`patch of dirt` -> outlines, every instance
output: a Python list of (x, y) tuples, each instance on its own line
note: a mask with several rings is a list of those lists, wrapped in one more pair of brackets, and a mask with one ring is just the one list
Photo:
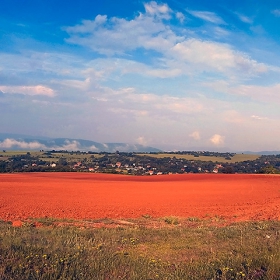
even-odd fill
[[(151, 217), (156, 218), (173, 216), (194, 219), (211, 219), (215, 221), (223, 220), (229, 222), (256, 220), (280, 220), (280, 176), (263, 175), (223, 174), (195, 174), (148, 176), (134, 176), (103, 174), (75, 173), (22, 173), (18, 174), (0, 174), (0, 219), (6, 221), (22, 221), (32, 218), (47, 218), (80, 220), (113, 219), (115, 224), (128, 225), (127, 219), (132, 219), (144, 217)], [(100, 227), (105, 223), (100, 222)]]

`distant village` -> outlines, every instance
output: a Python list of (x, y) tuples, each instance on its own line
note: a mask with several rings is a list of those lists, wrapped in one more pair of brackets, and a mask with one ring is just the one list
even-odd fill
[[(161, 153), (159, 158), (158, 153), (128, 153), (124, 152), (106, 153), (55, 151), (41, 151), (40, 157), (31, 153), (11, 155), (7, 157), (2, 153), (0, 156), (0, 173), (29, 172), (91, 172), (121, 174), (138, 175), (149, 175), (147, 176), (170, 174), (197, 173), (224, 173), (228, 174), (239, 173), (261, 173), (276, 174), (280, 173), (280, 155), (261, 156), (254, 160), (249, 160), (238, 162), (230, 162), (230, 160), (235, 155), (231, 153), (201, 152), (180, 152), (174, 153), (174, 156), (169, 154), (165, 155)], [(193, 155), (196, 160), (188, 160), (182, 157), (187, 154)], [(227, 159), (229, 162), (221, 162), (220, 159)], [(205, 160), (205, 156), (209, 156), (209, 160)], [(203, 154), (204, 160), (199, 159)]]

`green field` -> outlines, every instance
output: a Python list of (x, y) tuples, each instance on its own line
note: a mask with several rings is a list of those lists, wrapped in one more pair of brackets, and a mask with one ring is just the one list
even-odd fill
[(27, 222), (21, 227), (17, 228), (13, 227), (8, 222), (0, 221), (0, 279), (4, 280), (21, 279), (92, 279), (99, 280), (111, 279), (146, 280), (166, 279), (170, 280), (195, 279), (199, 280), (203, 279), (224, 280), (234, 279), (261, 280), (280, 280), (280, 221), (270, 221), (239, 223), (225, 226), (216, 223), (219, 219), (209, 222), (200, 220), (194, 217), (183, 220), (175, 217), (168, 217), (156, 220), (148, 216), (136, 221), (128, 221), (114, 226), (114, 222), (110, 220), (96, 221), (98, 223), (102, 222), (105, 226), (101, 228), (93, 228), (94, 221), (77, 222), (69, 221), (57, 221), (50, 219), (40, 219), (41, 227), (37, 228), (34, 221)]
[[(45, 161), (56, 162), (61, 158), (65, 158), (68, 162), (75, 162), (85, 160), (89, 160), (93, 155), (91, 154), (85, 154), (73, 152), (64, 152), (58, 153), (60, 152), (52, 153), (50, 157), (44, 153), (46, 153), (47, 152), (33, 151), (29, 151), (30, 155), (33, 157), (37, 157), (40, 159)], [(0, 154), (0, 160), (5, 160), (13, 156), (26, 155), (28, 151), (7, 151), (5, 152), (1, 151)], [(94, 154), (95, 159), (104, 156), (99, 154)]]
[[(163, 158), (168, 157), (172, 158), (175, 157), (178, 159), (194, 160), (207, 161), (217, 162), (226, 163), (226, 162), (231, 163), (240, 162), (244, 161), (255, 160), (260, 157), (259, 155), (245, 154), (236, 154), (230, 159), (232, 160), (228, 160), (223, 157), (209, 156), (202, 156), (196, 157), (192, 155), (173, 154), (163, 153), (159, 153), (157, 154), (148, 154), (148, 157), (149, 156), (157, 158)], [(140, 155), (147, 155), (147, 154), (137, 154)]]
[[(150, 154), (141, 153), (136, 155), (143, 156), (149, 156), (157, 158), (161, 158), (168, 157), (172, 158), (175, 157), (179, 159), (193, 160), (208, 161), (226, 163), (226, 162), (231, 163), (240, 162), (244, 161), (255, 160), (260, 157), (259, 155), (245, 154), (235, 154), (229, 161), (223, 157), (209, 156), (202, 156), (196, 157), (192, 155), (170, 154), (166, 153)], [(85, 160), (89, 160), (93, 154), (86, 154), (78, 153), (74, 152), (52, 153), (51, 157), (48, 157), (44, 152), (34, 151), (30, 151), (30, 155), (34, 157), (38, 157), (43, 160), (53, 162), (57, 162), (60, 158), (64, 158), (70, 162), (75, 162)], [(9, 157), (19, 155), (25, 155), (28, 151), (5, 151), (7, 152), (0, 151), (0, 160), (5, 160)], [(101, 154), (94, 154), (94, 157), (97, 158), (104, 156)]]

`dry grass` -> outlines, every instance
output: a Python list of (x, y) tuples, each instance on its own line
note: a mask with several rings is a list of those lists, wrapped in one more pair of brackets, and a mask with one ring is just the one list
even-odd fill
[[(0, 222), (0, 279), (6, 280), (15, 279), (125, 279), (133, 280), (151, 279), (168, 279), (172, 280), (191, 279), (209, 279), (223, 280), (236, 279), (258, 280), (262, 279), (273, 280), (280, 279), (280, 222), (251, 222), (235, 224), (224, 227), (218, 227), (195, 218), (184, 220), (177, 218), (181, 222), (177, 225), (166, 223), (164, 218), (160, 220), (154, 220), (148, 216), (137, 221), (124, 223), (110, 228), (112, 224), (108, 221), (105, 227), (99, 228), (87, 228), (83, 226), (69, 226), (74, 221), (69, 221), (68, 226), (57, 227), (57, 221), (40, 219), (41, 224), (47, 223), (41, 228), (34, 227), (34, 223), (26, 223), (22, 228), (14, 228), (6, 222)], [(162, 227), (152, 228), (140, 225), (145, 220), (146, 225), (156, 223)], [(85, 221), (85, 225), (91, 221)]]

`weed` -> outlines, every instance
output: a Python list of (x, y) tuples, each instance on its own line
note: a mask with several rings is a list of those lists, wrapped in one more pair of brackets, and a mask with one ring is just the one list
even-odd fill
[(164, 219), (165, 223), (169, 224), (170, 225), (178, 225), (179, 223), (179, 221), (177, 217), (169, 216), (171, 217), (165, 217)]
[(198, 222), (201, 220), (199, 218), (195, 217), (190, 217), (189, 216), (188, 221), (193, 222)]
[[(142, 227), (110, 228), (88, 228), (80, 229), (74, 226), (54, 227), (49, 226), (36, 228), (32, 226), (12, 227), (11, 223), (0, 221), (0, 279), (6, 280), (19, 279), (78, 279), (82, 280), (87, 279), (127, 279), (131, 280), (150, 279), (154, 280), (158, 279), (177, 280), (181, 279), (244, 280), (280, 280), (280, 244), (279, 240), (280, 222), (273, 221), (248, 223), (240, 223), (225, 227), (216, 227), (209, 225), (202, 225), (198, 228), (185, 226), (153, 228)], [(180, 221), (177, 217), (167, 217), (163, 220), (169, 225)], [(242, 231), (242, 245), (239, 239)], [(44, 224), (44, 219), (40, 220)]]

